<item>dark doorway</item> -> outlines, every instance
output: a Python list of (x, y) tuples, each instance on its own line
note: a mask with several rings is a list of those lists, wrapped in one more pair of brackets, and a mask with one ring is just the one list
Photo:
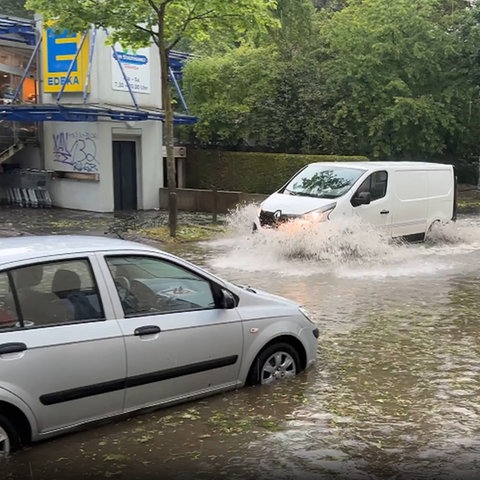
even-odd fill
[(136, 145), (135, 141), (113, 141), (113, 171), (114, 193), (114, 210), (137, 210), (137, 182), (136, 159)]

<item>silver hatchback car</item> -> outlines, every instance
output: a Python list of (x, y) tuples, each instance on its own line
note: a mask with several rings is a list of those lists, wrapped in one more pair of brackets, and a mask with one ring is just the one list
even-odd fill
[(184, 260), (146, 245), (102, 237), (74, 236), (33, 236), (0, 239), (0, 455), (5, 455), (27, 443), (60, 434), (87, 423), (154, 406), (165, 406), (249, 384), (264, 384), (294, 375), (312, 365), (316, 356), (318, 330), (301, 307), (287, 299), (227, 282)]

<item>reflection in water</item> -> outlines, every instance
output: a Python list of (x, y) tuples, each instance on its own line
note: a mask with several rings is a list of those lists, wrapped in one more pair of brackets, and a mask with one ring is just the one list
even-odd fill
[[(271, 387), (247, 388), (176, 407), (134, 417), (39, 444), (11, 457), (0, 466), (0, 480), (19, 478), (45, 479), (76, 478), (152, 478), (307, 479), (336, 478), (367, 479), (387, 478), (399, 480), (415, 478), (458, 479), (475, 478), (480, 469), (480, 273), (477, 266), (480, 262), (480, 225), (476, 219), (463, 218), (453, 226), (447, 226), (428, 243), (415, 245), (391, 244), (380, 235), (353, 232), (335, 252), (337, 241), (331, 241), (328, 249), (307, 242), (318, 242), (321, 234), (301, 229), (288, 240), (281, 231), (254, 236), (246, 232), (200, 245), (176, 252), (231, 280), (259, 287), (291, 298), (307, 306), (321, 328), (317, 366), (290, 381)], [(353, 255), (341, 257), (347, 244), (362, 243)], [(308, 255), (285, 255), (297, 243)]]

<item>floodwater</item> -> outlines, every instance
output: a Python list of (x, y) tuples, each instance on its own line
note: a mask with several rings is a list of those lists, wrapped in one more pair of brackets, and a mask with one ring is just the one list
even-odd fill
[(23, 478), (48, 480), (69, 478), (160, 479), (333, 479), (474, 479), (480, 475), (480, 217), (462, 217), (454, 225), (441, 226), (425, 244), (393, 244), (377, 232), (355, 225), (331, 225), (322, 229), (306, 224), (275, 232), (249, 233), (249, 211), (240, 211), (233, 215), (229, 235), (211, 242), (179, 247), (174, 251), (226, 278), (292, 298), (306, 306), (321, 330), (316, 367), (276, 386), (246, 388), (171, 408), (134, 416), (34, 445), (0, 463), (0, 480)]

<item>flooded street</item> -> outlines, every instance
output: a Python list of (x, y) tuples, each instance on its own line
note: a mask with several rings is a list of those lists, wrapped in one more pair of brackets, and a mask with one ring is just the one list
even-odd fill
[(393, 244), (378, 233), (355, 225), (333, 225), (323, 229), (301, 224), (287, 231), (249, 233), (248, 222), (239, 212), (225, 238), (193, 245), (185, 243), (170, 250), (229, 280), (286, 296), (306, 306), (321, 330), (316, 367), (289, 381), (270, 387), (245, 388), (187, 404), (123, 419), (37, 444), (0, 462), (0, 480), (85, 478), (272, 479), (475, 479), (480, 472), (480, 218), (463, 216), (455, 225), (439, 228), (425, 244)]

